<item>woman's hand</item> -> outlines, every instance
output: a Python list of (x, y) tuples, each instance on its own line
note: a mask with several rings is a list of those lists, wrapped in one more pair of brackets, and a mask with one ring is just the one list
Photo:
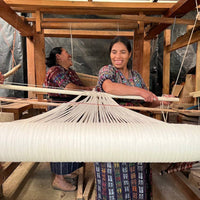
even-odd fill
[(141, 97), (143, 97), (145, 102), (151, 102), (159, 100), (158, 99), (158, 97), (153, 93), (147, 90), (143, 89), (141, 89)]
[(0, 71), (0, 84), (3, 84), (4, 80), (4, 77)]
[[(165, 105), (169, 105), (173, 102), (169, 101), (162, 101), (162, 104)], [(174, 99), (174, 96), (172, 95), (167, 94), (163, 94), (162, 97), (167, 97), (168, 98), (173, 97)]]

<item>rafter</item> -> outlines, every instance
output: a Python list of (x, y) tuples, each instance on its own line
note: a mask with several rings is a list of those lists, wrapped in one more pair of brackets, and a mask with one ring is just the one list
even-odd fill
[[(192, 10), (196, 7), (196, 4), (194, 0), (179, 0), (177, 3), (164, 14), (164, 17), (175, 17), (175, 16), (179, 18), (183, 16), (187, 13)], [(150, 29), (145, 38), (146, 40), (155, 38), (158, 34), (159, 34), (165, 29), (169, 26), (169, 24), (165, 24), (163, 23), (159, 25), (157, 25), (155, 26)], [(197, 0), (197, 4), (199, 5), (200, 4), (200, 0)]]
[(131, 31), (103, 31), (85, 30), (65, 30), (49, 29), (45, 29), (44, 32), (45, 37), (71, 37), (71, 35), (75, 38), (103, 38), (107, 39), (109, 38), (113, 38), (118, 35), (123, 36), (125, 36), (132, 39), (134, 35), (135, 34)]
[(3, 0), (0, 0), (0, 17), (3, 19), (15, 28), (21, 33), (21, 35), (25, 36), (29, 36), (33, 35), (33, 28), (21, 19), (21, 17), (16, 14)]
[(21, 0), (3, 0), (14, 9), (20, 11), (19, 9), (23, 7), (23, 11), (29, 12), (33, 12), (38, 9), (42, 12), (48, 13), (83, 14), (106, 14), (110, 15), (117, 14), (139, 14), (137, 13), (142, 12), (145, 14), (161, 14), (166, 11), (174, 5), (174, 3), (150, 3), (152, 2), (146, 3), (133, 3), (127, 2), (129, 3), (115, 2), (116, 3), (110, 2), (86, 2), (66, 1), (44, 0), (31, 0), (27, 1)]

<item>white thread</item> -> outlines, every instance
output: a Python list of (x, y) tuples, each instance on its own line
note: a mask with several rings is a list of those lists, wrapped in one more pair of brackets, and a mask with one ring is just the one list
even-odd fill
[(23, 161), (46, 162), (69, 162), (74, 161), (97, 162), (174, 162), (195, 161), (199, 160), (200, 144), (200, 126), (179, 124), (169, 124), (140, 114), (120, 106), (108, 95), (104, 93), (91, 92), (90, 95), (81, 100), (79, 95), (73, 100), (43, 114), (27, 119), (11, 122), (0, 123), (1, 128), (0, 135), (0, 144), (1, 148), (0, 155), (0, 161), (10, 161), (14, 162)]

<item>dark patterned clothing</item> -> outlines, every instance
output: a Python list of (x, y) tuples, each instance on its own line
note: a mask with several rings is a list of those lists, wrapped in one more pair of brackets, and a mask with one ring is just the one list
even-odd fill
[(97, 91), (101, 91), (104, 92), (103, 88), (102, 87), (103, 82), (107, 79), (109, 79), (113, 82), (117, 83), (121, 83), (126, 85), (133, 86), (141, 88), (147, 89), (147, 88), (140, 74), (137, 72), (133, 70), (130, 70), (129, 73), (129, 77), (127, 80), (125, 77), (118, 69), (111, 65), (106, 65), (100, 69), (98, 79), (98, 83), (96, 89)]
[[(80, 86), (82, 86), (83, 85), (75, 71), (69, 68), (68, 70), (60, 66), (52, 66), (48, 71), (46, 75), (45, 82), (45, 86), (51, 87), (62, 88), (64, 89), (68, 83), (73, 83)], [(50, 165), (52, 173), (58, 174), (59, 175), (63, 175), (71, 173), (79, 168), (83, 166), (83, 163), (73, 162), (52, 162), (54, 163), (50, 163)], [(59, 100), (63, 101), (64, 100), (68, 101), (71, 100), (71, 94), (70, 96), (61, 94), (50, 94), (51, 98), (54, 100)], [(50, 106), (49, 110), (54, 108)]]
[[(58, 88), (63, 89), (65, 88), (67, 84), (72, 83), (79, 86), (83, 86), (83, 85), (80, 79), (74, 70), (70, 69), (70, 68), (67, 70), (64, 68), (60, 66), (52, 66), (48, 71), (46, 75), (45, 82), (45, 86)], [(52, 97), (63, 97), (61, 98), (67, 97), (67, 95), (61, 94), (53, 94), (53, 93), (49, 95)]]
[(96, 181), (97, 199), (100, 200), (151, 200), (151, 174), (149, 164), (139, 163), (95, 163)]
[(62, 175), (69, 174), (81, 167), (83, 166), (83, 163), (75, 162), (52, 162), (54, 163), (50, 163), (51, 171), (51, 172), (56, 174), (58, 175)]
[[(96, 182), (97, 196), (97, 200), (151, 200), (151, 174), (150, 167), (148, 163), (95, 163)], [(98, 84), (96, 88), (97, 92), (98, 91), (104, 92), (102, 85), (105, 80), (109, 78), (112, 82), (121, 83), (126, 85), (138, 87), (142, 88), (147, 89), (145, 84), (139, 73), (135, 71), (131, 70), (129, 72), (129, 76), (128, 81), (124, 76), (118, 69), (111, 65), (108, 65), (101, 68), (99, 72)]]

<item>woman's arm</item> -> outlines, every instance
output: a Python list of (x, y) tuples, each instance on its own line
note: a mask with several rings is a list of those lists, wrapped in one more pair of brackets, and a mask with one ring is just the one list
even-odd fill
[(143, 97), (146, 102), (151, 102), (156, 101), (156, 103), (158, 99), (156, 95), (149, 91), (144, 89), (132, 86), (128, 86), (121, 83), (115, 83), (108, 79), (104, 81), (102, 85), (104, 91), (111, 94), (118, 95), (132, 95), (139, 96)]
[(71, 83), (68, 83), (65, 88), (66, 89), (73, 89), (86, 90), (91, 90), (94, 88), (91, 87), (79, 86), (75, 84)]

